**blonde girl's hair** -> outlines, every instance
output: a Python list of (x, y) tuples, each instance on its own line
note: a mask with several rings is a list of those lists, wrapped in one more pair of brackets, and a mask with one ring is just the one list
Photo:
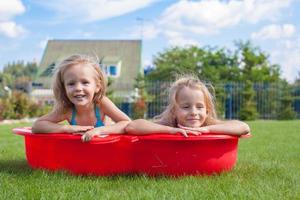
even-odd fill
[[(216, 113), (214, 100), (213, 96), (203, 82), (202, 83), (199, 79), (192, 76), (186, 76), (188, 77), (183, 77), (176, 80), (171, 86), (169, 92), (169, 100), (168, 105), (161, 115), (157, 115), (159, 116), (154, 117), (154, 121), (161, 124), (174, 127), (177, 127), (177, 121), (175, 115), (175, 106), (177, 103), (176, 99), (180, 90), (186, 87), (194, 89), (199, 89), (203, 93), (206, 106), (207, 110), (208, 113), (207, 118), (204, 123), (204, 126), (212, 124), (217, 120), (217, 115)], [(212, 85), (211, 88), (213, 89)]]
[(77, 65), (81, 65), (88, 66), (94, 69), (95, 71), (96, 80), (96, 84), (100, 87), (100, 90), (96, 93), (95, 94), (93, 100), (95, 103), (99, 103), (105, 94), (106, 90), (106, 87), (107, 83), (106, 78), (102, 71), (100, 69), (99, 63), (97, 59), (93, 57), (86, 55), (71, 55), (65, 59), (57, 66), (54, 77), (53, 86), (52, 84), (55, 101), (55, 105), (58, 110), (66, 111), (69, 107), (70, 108), (74, 106), (67, 96), (64, 83), (64, 76), (65, 72), (73, 66)]

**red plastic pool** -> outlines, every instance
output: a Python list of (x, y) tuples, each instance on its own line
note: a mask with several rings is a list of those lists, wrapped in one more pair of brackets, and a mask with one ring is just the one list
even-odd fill
[(114, 175), (119, 174), (138, 173), (142, 173), (150, 175), (170, 175), (174, 176), (204, 174), (208, 175), (231, 170), (234, 166), (236, 162), (239, 137), (235, 136), (209, 134), (211, 135), (189, 136), (187, 139), (180, 135), (159, 134), (153, 135), (111, 135), (103, 137), (94, 137), (91, 142), (85, 143), (81, 142), (79, 135), (75, 135), (62, 133), (52, 134), (32, 134), (30, 128), (14, 128), (13, 133), (25, 136), (25, 143), (26, 155), (29, 165), (33, 168), (39, 168), (51, 170), (65, 170), (77, 174)]

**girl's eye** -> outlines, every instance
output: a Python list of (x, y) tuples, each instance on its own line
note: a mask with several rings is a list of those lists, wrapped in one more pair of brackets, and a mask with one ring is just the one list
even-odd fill
[(75, 84), (72, 82), (67, 83), (68, 86), (73, 86)]
[(88, 85), (90, 83), (87, 81), (83, 81), (84, 86), (85, 85)]

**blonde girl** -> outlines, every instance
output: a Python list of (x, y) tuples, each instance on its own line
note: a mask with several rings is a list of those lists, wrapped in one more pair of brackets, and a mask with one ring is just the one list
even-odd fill
[(132, 121), (126, 128), (126, 132), (134, 134), (143, 134), (166, 133), (174, 134), (179, 133), (187, 137), (189, 133), (196, 135), (203, 133), (224, 133), (234, 135), (240, 135), (249, 133), (250, 129), (246, 123), (236, 120), (226, 121), (222, 121), (217, 118), (214, 101), (213, 97), (205, 85), (199, 79), (189, 76), (191, 77), (186, 77), (180, 78), (171, 86), (169, 96), (169, 104), (162, 114), (154, 118), (154, 122), (149, 121), (142, 119)]
[[(124, 133), (124, 129), (130, 120), (128, 116), (118, 109), (111, 100), (105, 96), (106, 86), (106, 79), (99, 67), (98, 63), (94, 58), (84, 55), (72, 55), (61, 62), (56, 70), (55, 76), (54, 77), (53, 88), (55, 103), (54, 109), (48, 114), (39, 118), (33, 125), (32, 130), (35, 133), (69, 133), (82, 134), (82, 141), (89, 141), (92, 137), (96, 135), (116, 133)], [(116, 123), (112, 125), (105, 125), (104, 120), (106, 116), (110, 118)], [(70, 123), (68, 125), (59, 123), (66, 120)]]

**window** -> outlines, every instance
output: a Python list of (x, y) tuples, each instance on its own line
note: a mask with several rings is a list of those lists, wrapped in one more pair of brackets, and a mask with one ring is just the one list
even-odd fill
[(117, 74), (117, 67), (113, 65), (110, 65), (109, 68), (109, 74), (113, 76), (116, 76)]
[(108, 76), (112, 77), (116, 77), (115, 78), (120, 76), (121, 70), (121, 62), (120, 60), (116, 62), (117, 61), (113, 62), (115, 61), (110, 61), (110, 62), (104, 60), (103, 62), (105, 61), (105, 63), (99, 63), (99, 66), (103, 73), (104, 73)]

